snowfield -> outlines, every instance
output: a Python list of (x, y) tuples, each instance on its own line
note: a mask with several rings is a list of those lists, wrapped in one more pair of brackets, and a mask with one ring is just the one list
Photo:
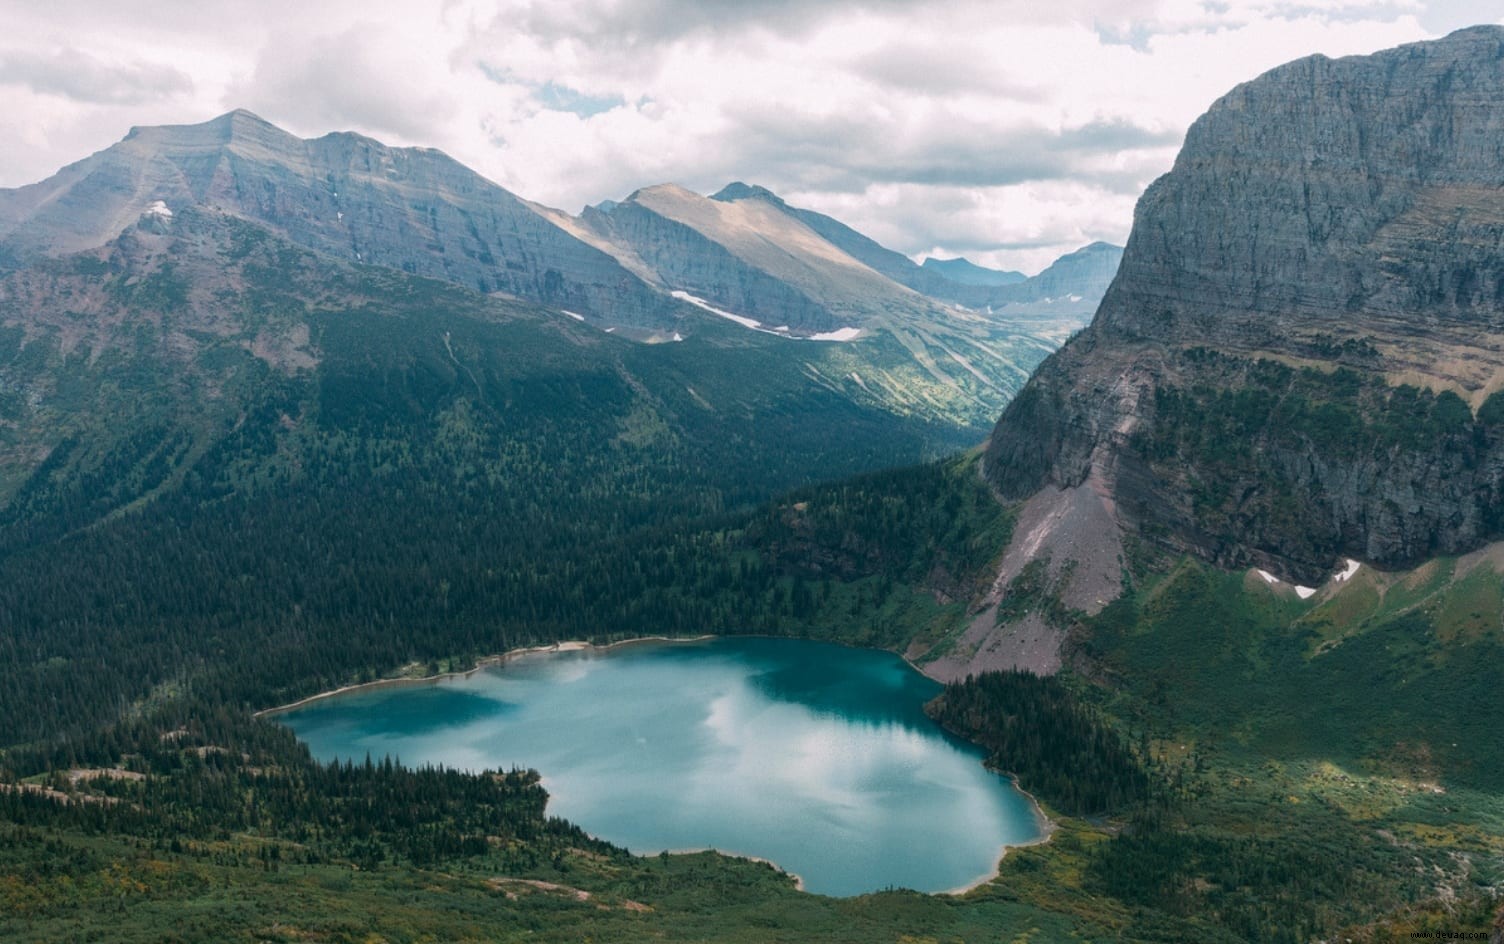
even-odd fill
[(686, 302), (718, 316), (732, 321), (749, 329), (795, 340), (842, 342), (854, 340), (862, 335), (862, 329), (857, 327), (844, 327), (803, 337), (792, 335), (787, 325), (770, 328), (754, 319), (727, 311), (713, 305), (702, 298), (681, 290), (675, 290), (670, 293), (672, 297)]

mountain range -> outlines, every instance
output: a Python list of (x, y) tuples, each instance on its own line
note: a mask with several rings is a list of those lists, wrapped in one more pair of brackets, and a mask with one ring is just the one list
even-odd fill
[(13, 269), (43, 258), (100, 247), (157, 206), (167, 215), (188, 207), (208, 208), (264, 225), (290, 242), (342, 260), (378, 265), (565, 310), (605, 326), (669, 333), (683, 328), (695, 299), (799, 338), (834, 330), (905, 326), (934, 331), (956, 322), (964, 333), (993, 323), (936, 301), (970, 300), (974, 307), (1073, 294), (1095, 299), (1110, 280), (1111, 268), (1071, 271), (1067, 283), (1047, 280), (995, 296), (928, 270), (822, 214), (790, 206), (765, 188), (732, 183), (709, 199), (672, 185), (651, 186), (573, 216), (518, 197), (432, 148), (392, 148), (355, 133), (334, 133), (312, 140), (299, 139), (247, 111), (237, 110), (199, 125), (133, 128), (122, 141), (34, 185), (0, 192), (0, 266)]
[(968, 285), (998, 286), (1014, 284), (1025, 280), (1026, 276), (1022, 272), (997, 270), (979, 266), (964, 258), (941, 259), (934, 257), (928, 257), (922, 262), (922, 267), (936, 271), (953, 281)]
[[(707, 197), (673, 185), (650, 186), (573, 216), (516, 198), (440, 154), (341, 134), (303, 142), (242, 111), (196, 126), (146, 129), (38, 184), (0, 195), (0, 932), (15, 938), (227, 938), (485, 937), (495, 926), (534, 939), (833, 940), (1374, 941), (1504, 933), (1504, 749), (1496, 704), (1504, 679), (1504, 197), (1504, 27), (1482, 27), (1364, 57), (1299, 59), (1233, 89), (1192, 126), (1174, 167), (1140, 199), (1126, 250), (1093, 243), (1024, 281), (908, 260), (836, 221), (739, 182)], [(409, 772), (396, 762), (321, 767), (287, 732), (250, 711), (354, 683), (467, 670), (490, 654), (562, 641), (710, 634), (796, 635), (895, 650), (945, 686), (928, 710), (1039, 798), (1050, 841), (1005, 852), (995, 877), (952, 899), (895, 890), (843, 901), (798, 893), (790, 876), (718, 854), (631, 856), (546, 817), (536, 774)], [(665, 770), (664, 790), (696, 789)]]
[[(316, 390), (334, 350), (320, 319), (376, 309), (417, 311), (416, 298), (488, 323), (502, 321), (576, 350), (564, 371), (621, 373), (624, 359), (688, 372), (662, 389), (632, 373), (631, 388), (668, 431), (681, 432), (683, 414), (674, 404), (689, 389), (694, 412), (785, 402), (818, 439), (852, 409), (871, 419), (846, 428), (870, 430), (875, 440), (849, 439), (785, 483), (856, 468), (837, 456), (891, 448), (891, 434), (908, 442), (898, 454), (913, 460), (975, 442), (1037, 362), (1082, 323), (1081, 311), (1106, 288), (1118, 251), (1107, 246), (1083, 250), (1093, 266), (1066, 258), (1040, 276), (1008, 287), (1023, 301), (973, 309), (921, 293), (898, 280), (964, 291), (826, 216), (790, 207), (765, 189), (734, 184), (709, 199), (673, 185), (650, 187), (576, 217), (518, 198), (435, 150), (390, 148), (353, 133), (301, 140), (243, 110), (197, 125), (133, 129), (122, 141), (34, 185), (0, 192), (0, 328), (11, 333), (3, 366), (5, 426), (0, 442), (0, 500), (37, 501), (51, 479), (76, 482), (80, 468), (115, 467), (109, 456), (156, 456), (149, 476), (127, 461), (110, 487), (95, 487), (90, 507), (114, 510), (173, 486), (224, 431), (209, 416), (241, 417), (260, 383), (235, 379), (253, 375)], [(446, 374), (462, 366), (437, 311), (414, 356), (436, 351)], [(630, 351), (616, 341), (685, 344), (686, 351)], [(378, 333), (341, 335), (356, 344), (379, 343)], [(97, 423), (108, 415), (138, 417), (135, 423)], [(812, 407), (827, 399), (844, 404), (836, 413)], [(190, 447), (145, 444), (155, 435)], [(724, 386), (730, 376), (746, 379), (740, 392)]]

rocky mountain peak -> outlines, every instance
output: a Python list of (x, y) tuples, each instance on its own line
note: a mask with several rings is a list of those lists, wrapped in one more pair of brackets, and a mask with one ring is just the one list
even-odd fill
[(634, 190), (623, 202), (630, 202), (641, 203), (664, 200), (687, 201), (693, 202), (706, 199), (701, 195), (675, 182), (667, 182), (643, 187)]
[(283, 139), (295, 137), (255, 113), (243, 108), (236, 108), (206, 123), (207, 127), (222, 129), (227, 141), (239, 138), (257, 139), (272, 136)]
[(1504, 185), (1504, 27), (1481, 27), (1367, 56), (1300, 59), (1231, 90), (1193, 125), (1172, 170), (1141, 198), (1121, 265), (1090, 327), (1045, 363), (1001, 418), (987, 448), (987, 475), (1004, 494), (1016, 499), (1098, 509), (1151, 547), (1192, 552), (1225, 566), (1255, 566), (1315, 586), (1343, 556), (1387, 566), (1470, 549), (1504, 531), (1504, 352)]
[(269, 153), (285, 159), (302, 151), (305, 145), (302, 140), (245, 109), (237, 109), (205, 122), (185, 125), (132, 127), (120, 145), (141, 155), (180, 154), (230, 149), (246, 153)]
[(1014, 284), (1025, 281), (1027, 277), (1022, 272), (998, 270), (977, 265), (963, 257), (943, 259), (931, 256), (924, 259), (920, 268), (935, 272), (952, 281), (963, 285), (974, 286), (997, 286)]
[[(1504, 79), (1504, 27), (1483, 26), (1364, 57), (1308, 57), (1280, 67), (1229, 92), (1191, 127), (1173, 170), (1151, 187), (1140, 202), (1118, 283), (1104, 300), (1099, 326), (1131, 336), (1154, 337), (1169, 331), (1197, 331), (1231, 343), (1268, 344), (1293, 331), (1319, 330), (1347, 333), (1346, 322), (1379, 314), (1412, 320), (1494, 321), (1503, 297), (1497, 250), (1504, 193), (1498, 185), (1504, 161), (1504, 114), (1497, 104)], [(1388, 263), (1395, 259), (1428, 260), (1425, 269)], [(1456, 251), (1444, 257), (1426, 250), (1443, 244)]]
[(576, 216), (522, 199), (434, 149), (392, 147), (355, 132), (333, 132), (311, 140), (292, 135), (248, 111), (237, 110), (200, 124), (133, 129), (126, 139), (32, 186), (0, 191), (0, 275), (69, 254), (95, 251), (127, 232), (180, 237), (182, 214), (193, 209), (243, 220), (295, 245), (344, 262), (385, 267), (449, 282), (480, 293), (518, 297), (645, 342), (681, 338), (697, 325), (730, 323), (786, 337), (845, 342), (899, 329), (926, 383), (938, 384), (946, 401), (963, 402), (974, 420), (987, 416), (1039, 357), (1043, 346), (1064, 336), (1058, 311), (1027, 322), (952, 309), (924, 290), (952, 284), (829, 217), (790, 206), (765, 188), (736, 182), (711, 199), (672, 183), (642, 188), (620, 203), (606, 201)]
[(384, 266), (455, 283), (476, 291), (520, 296), (617, 324), (672, 321), (680, 306), (579, 233), (571, 218), (524, 201), (435, 149), (390, 147), (365, 136), (342, 131), (305, 141), (247, 111), (235, 110), (205, 123), (133, 129), (126, 139), (32, 186), (0, 191), (0, 258), (24, 264), (42, 257), (96, 248), (112, 240), (159, 201), (174, 211), (196, 205), (254, 221), (294, 243), (340, 259)]
[(787, 207), (785, 201), (770, 190), (759, 185), (750, 185), (744, 182), (736, 181), (727, 185), (710, 197), (713, 201), (732, 202), (750, 199), (760, 199), (780, 207)]

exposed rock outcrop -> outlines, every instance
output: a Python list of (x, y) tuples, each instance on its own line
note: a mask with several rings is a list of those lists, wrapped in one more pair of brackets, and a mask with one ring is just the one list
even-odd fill
[(922, 268), (934, 271), (952, 281), (967, 285), (994, 286), (1009, 285), (1024, 281), (1027, 277), (1020, 272), (997, 270), (977, 265), (964, 258), (939, 259), (930, 256), (923, 261)]
[(874, 300), (903, 290), (823, 243), (815, 235), (766, 203), (752, 202), (744, 205), (712, 200), (671, 184), (642, 189), (605, 209), (587, 208), (581, 221), (649, 266), (663, 286), (703, 298), (726, 310), (770, 326), (783, 326), (805, 334), (835, 329), (838, 310), (848, 314), (850, 323), (863, 324), (879, 306), (864, 311), (860, 299), (843, 298), (834, 283), (843, 276), (865, 280)]
[(1104, 242), (1094, 242), (1061, 257), (1040, 273), (1026, 279), (995, 286), (984, 286), (959, 299), (972, 304), (998, 307), (1012, 303), (1035, 302), (1047, 299), (1099, 299), (1113, 282), (1123, 255), (1123, 248)]
[(750, 200), (763, 201), (795, 219), (857, 261), (897, 283), (932, 298), (950, 300), (957, 284), (940, 273), (920, 266), (903, 254), (889, 249), (850, 227), (831, 217), (809, 209), (792, 206), (764, 187), (734, 182), (713, 195), (711, 199), (730, 203)]
[(392, 148), (358, 134), (338, 133), (302, 140), (245, 111), (235, 111), (203, 124), (132, 129), (125, 139), (37, 184), (0, 193), (0, 240), (18, 262), (92, 248), (110, 241), (157, 201), (174, 210), (197, 205), (265, 224), (294, 243), (340, 258), (450, 281), (483, 293), (501, 292), (623, 324), (661, 323), (683, 307), (648, 285), (609, 254), (576, 237), (534, 207), (438, 151), (421, 148)]
[(1120, 269), (1090, 328), (1046, 362), (1003, 415), (987, 447), (986, 476), (1009, 499), (1096, 481), (1121, 522), (1155, 545), (1191, 551), (1228, 566), (1257, 565), (1308, 583), (1321, 579), (1341, 555), (1388, 565), (1471, 549), (1504, 531), (1504, 396), (1504, 223), (1504, 28), (1482, 27), (1364, 57), (1302, 59), (1234, 89), (1192, 126), (1176, 165), (1142, 197)]
[[(391, 147), (355, 133), (334, 133), (305, 141), (241, 109), (200, 124), (135, 128), (118, 143), (28, 187), (0, 191), (0, 273), (105, 245), (157, 207), (152, 224), (163, 230), (172, 213), (192, 208), (250, 219), (298, 245), (338, 258), (448, 281), (472, 290), (527, 299), (645, 339), (667, 339), (704, 316), (675, 293), (687, 293), (718, 309), (797, 338), (844, 328), (948, 333), (980, 331), (986, 341), (1009, 347), (1021, 332), (1054, 342), (1058, 326), (1010, 317), (987, 319), (959, 316), (945, 301), (958, 286), (825, 215), (791, 206), (764, 188), (734, 183), (710, 199), (669, 184), (645, 188), (619, 203), (605, 202), (578, 217), (522, 199), (433, 149)], [(1018, 367), (1010, 352), (1003, 372), (987, 371), (987, 382), (1002, 390), (1016, 387)], [(1071, 290), (1095, 298), (1100, 291), (1091, 285)]]

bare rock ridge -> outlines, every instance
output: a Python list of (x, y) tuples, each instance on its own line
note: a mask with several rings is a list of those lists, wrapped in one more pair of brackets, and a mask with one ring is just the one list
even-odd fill
[[(664, 286), (685, 292), (757, 322), (806, 334), (862, 325), (890, 298), (912, 294), (824, 241), (781, 209), (762, 201), (728, 202), (713, 200), (672, 184), (640, 189), (608, 209), (588, 208), (582, 218), (590, 227), (648, 264)], [(935, 304), (915, 295), (911, 300), (931, 309)]]
[(1141, 200), (1121, 276), (1102, 306), (1102, 327), (1128, 337), (1197, 331), (1221, 343), (1244, 346), (1286, 342), (1289, 332), (1330, 331), (1356, 333), (1376, 323), (1411, 333), (1458, 323), (1496, 327), (1504, 301), (1504, 268), (1498, 253), (1504, 197), (1504, 112), (1498, 101), (1504, 82), (1504, 29), (1480, 27), (1373, 55), (1336, 60), (1315, 56), (1285, 65), (1230, 92), (1191, 128), (1173, 171), (1151, 187)]
[(1013, 284), (1026, 280), (1022, 272), (997, 270), (979, 266), (964, 258), (941, 259), (930, 256), (923, 261), (922, 268), (933, 270), (953, 281), (969, 285), (997, 286)]
[(501, 292), (626, 323), (661, 322), (678, 305), (652, 289), (610, 255), (562, 229), (525, 202), (434, 149), (390, 148), (358, 134), (338, 133), (303, 141), (242, 110), (202, 124), (133, 129), (122, 142), (68, 167), (48, 181), (0, 194), (0, 239), (18, 260), (100, 246), (136, 220), (156, 200), (173, 207), (203, 205), (264, 224), (298, 244), (338, 257), (450, 281), (481, 292)]
[(1301, 59), (1235, 88), (1193, 125), (1173, 169), (1144, 193), (1119, 270), (1090, 327), (1047, 361), (1003, 414), (986, 448), (985, 475), (1007, 498), (1035, 502), (1052, 493), (1095, 502), (1151, 547), (1192, 552), (1228, 567), (1256, 565), (1314, 587), (1346, 556), (1387, 566), (1468, 550), (1504, 533), (1504, 254), (1504, 27), (1479, 27), (1363, 57)]
[(764, 187), (735, 182), (713, 195), (711, 199), (726, 202), (754, 200), (767, 203), (799, 221), (833, 245), (875, 271), (904, 286), (933, 298), (949, 300), (956, 289), (956, 283), (939, 273), (926, 271), (903, 254), (886, 248), (875, 241), (829, 216), (810, 210), (791, 206)]
[(950, 282), (828, 217), (791, 207), (765, 189), (733, 184), (712, 200), (672, 185), (644, 188), (620, 203), (605, 203), (577, 217), (521, 199), (434, 149), (389, 147), (356, 133), (334, 133), (305, 141), (246, 111), (238, 110), (199, 125), (134, 128), (123, 140), (37, 184), (0, 192), (0, 271), (18, 269), (36, 260), (104, 246), (157, 205), (169, 212), (190, 206), (240, 217), (269, 228), (295, 244), (346, 260), (386, 267), (544, 304), (602, 325), (643, 329), (642, 337), (665, 337), (683, 327), (686, 316), (704, 317), (681, 297), (690, 294), (703, 303), (797, 337), (846, 328), (946, 325), (955, 318)]
[(793, 207), (764, 187), (736, 182), (715, 193), (711, 199), (728, 202), (759, 200), (779, 208), (858, 261), (896, 282), (932, 298), (977, 309), (997, 308), (1017, 303), (1027, 303), (1081, 296), (1095, 304), (1110, 284), (1122, 255), (1122, 247), (1099, 241), (1061, 257), (1036, 276), (982, 269), (963, 260), (928, 260), (921, 266), (832, 218), (808, 209)]
[(1043, 271), (1032, 277), (997, 285), (982, 285), (971, 291), (957, 295), (957, 301), (977, 306), (1000, 307), (1011, 303), (1032, 302), (1049, 299), (1100, 298), (1112, 283), (1122, 259), (1123, 248), (1099, 240), (1059, 258)]

